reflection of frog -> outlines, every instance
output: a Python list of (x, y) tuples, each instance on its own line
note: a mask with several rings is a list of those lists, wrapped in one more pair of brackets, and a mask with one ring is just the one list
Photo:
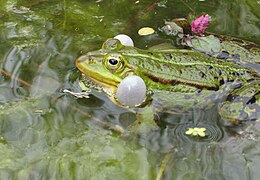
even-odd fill
[[(152, 50), (143, 50), (133, 47), (123, 46), (117, 39), (108, 39), (103, 45), (101, 49), (96, 51), (90, 52), (78, 58), (76, 62), (76, 66), (85, 76), (94, 81), (96, 85), (100, 87), (116, 102), (114, 95), (119, 83), (128, 75), (136, 75), (141, 77), (144, 81), (147, 87), (149, 93), (147, 100), (151, 100), (154, 111), (173, 112), (182, 112), (194, 109), (200, 109), (213, 106), (214, 104), (219, 103), (219, 112), (223, 118), (230, 120), (260, 120), (260, 79), (256, 69), (255, 70), (243, 65), (242, 58), (239, 63), (232, 60), (235, 49), (230, 46), (231, 40), (226, 50), (222, 48), (222, 55), (213, 57), (197, 51), (184, 49)], [(250, 57), (251, 61), (260, 62), (254, 57), (259, 57), (259, 49), (256, 44), (254, 48), (254, 52), (248, 50), (247, 55), (238, 54), (247, 50), (244, 47), (234, 43), (234, 47), (239, 47), (237, 56), (244, 57)]]

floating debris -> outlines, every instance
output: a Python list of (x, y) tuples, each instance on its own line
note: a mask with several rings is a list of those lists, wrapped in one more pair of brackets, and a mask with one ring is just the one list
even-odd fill
[(80, 92), (76, 93), (78, 92), (73, 92), (67, 89), (64, 89), (63, 91), (64, 93), (68, 93), (78, 98), (89, 98), (89, 92)]
[(144, 36), (153, 34), (155, 31), (153, 28), (148, 27), (144, 27), (140, 29), (139, 29), (138, 33), (140, 36)]

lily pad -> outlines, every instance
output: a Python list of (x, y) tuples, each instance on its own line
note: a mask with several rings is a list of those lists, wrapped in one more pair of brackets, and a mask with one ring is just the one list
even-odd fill
[(221, 48), (220, 40), (214, 36), (212, 35), (208, 35), (210, 36), (197, 37), (192, 39), (191, 42), (191, 47), (195, 49), (196, 50), (207, 53), (208, 54), (214, 54), (220, 52)]

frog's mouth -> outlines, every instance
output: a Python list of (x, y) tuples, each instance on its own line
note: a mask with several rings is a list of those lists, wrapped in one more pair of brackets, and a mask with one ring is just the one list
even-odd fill
[(102, 91), (104, 92), (110, 97), (114, 96), (115, 92), (117, 88), (116, 86), (116, 88), (113, 86), (108, 85), (98, 81), (96, 79), (92, 79), (92, 78), (87, 76), (83, 74), (82, 73), (81, 79), (84, 83), (85, 86), (91, 89), (94, 89), (101, 92)]
[(83, 55), (76, 60), (76, 65), (79, 70), (83, 73), (83, 76), (87, 76), (87, 82), (91, 82), (89, 83), (93, 85), (93, 87), (100, 87), (100, 88), (116, 90), (118, 85), (121, 81), (121, 79), (114, 75), (110, 72), (103, 68), (102, 62), (100, 63), (99, 61), (95, 60), (90, 56), (86, 55)]

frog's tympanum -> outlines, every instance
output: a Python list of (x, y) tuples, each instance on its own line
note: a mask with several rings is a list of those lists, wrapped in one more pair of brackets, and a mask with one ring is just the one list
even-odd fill
[(124, 78), (130, 75), (135, 75), (141, 77), (145, 82), (147, 89), (147, 96), (144, 102), (137, 106), (141, 108), (148, 106), (152, 107), (154, 112), (183, 113), (192, 110), (210, 108), (217, 105), (220, 116), (224, 119), (235, 122), (254, 120), (260, 120), (260, 79), (259, 75), (260, 49), (256, 44), (236, 39), (224, 38), (221, 42), (221, 49), (218, 54), (210, 55), (190, 49), (164, 49), (142, 50), (135, 47), (124, 46), (116, 39), (109, 39), (105, 42), (100, 50), (94, 51), (81, 56), (76, 61), (76, 67), (88, 78), (95, 82), (96, 86), (101, 87), (106, 94), (116, 103), (120, 105), (115, 96), (118, 85)]

